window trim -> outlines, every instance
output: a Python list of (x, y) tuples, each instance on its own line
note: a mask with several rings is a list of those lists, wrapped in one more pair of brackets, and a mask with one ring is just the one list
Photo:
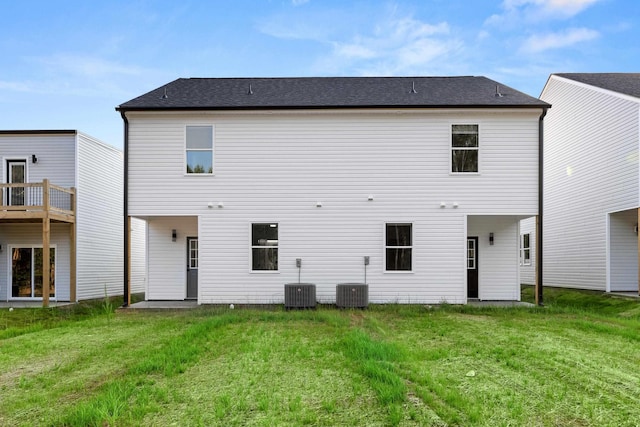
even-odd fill
[[(448, 134), (449, 136), (449, 149), (448, 153), (449, 159), (449, 175), (460, 176), (481, 175), (481, 149), (480, 151), (481, 143), (481, 122), (477, 120), (464, 122), (461, 121), (449, 122)], [(477, 147), (453, 147), (453, 125), (474, 125), (478, 127), (478, 143)], [(477, 171), (473, 172), (453, 172), (453, 149), (459, 150), (472, 151), (477, 151)]]
[[(249, 224), (249, 266), (249, 270), (251, 274), (280, 274), (280, 223), (277, 221), (251, 221)], [(253, 246), (253, 225), (258, 225), (260, 224), (274, 224), (277, 226), (278, 236), (278, 244), (275, 246)], [(278, 251), (277, 269), (273, 270), (253, 270), (253, 249), (267, 249), (269, 248), (276, 248)]]
[[(521, 233), (520, 236), (520, 266), (528, 266), (532, 265), (531, 260), (531, 233)], [(525, 235), (529, 236), (528, 239), (528, 244), (526, 248), (524, 244), (524, 239)], [(529, 254), (528, 261), (524, 254), (528, 251)]]
[[(215, 176), (215, 161), (216, 157), (215, 152), (215, 139), (216, 141), (215, 132), (215, 125), (211, 123), (190, 123), (184, 125), (183, 144), (183, 161), (182, 165), (183, 171), (183, 175), (191, 177), (194, 176), (207, 176), (205, 177)], [(211, 149), (187, 149), (187, 127), (211, 127), (212, 133)], [(186, 171), (187, 161), (187, 151), (211, 151), (211, 165), (212, 172), (196, 173), (190, 173)]]
[[(414, 269), (414, 249), (415, 245), (414, 238), (414, 223), (410, 221), (385, 221), (383, 224), (383, 274), (413, 274), (415, 270)], [(411, 270), (387, 270), (387, 249), (411, 249)], [(387, 246), (387, 225), (409, 225), (411, 228), (411, 245), (407, 246)]]

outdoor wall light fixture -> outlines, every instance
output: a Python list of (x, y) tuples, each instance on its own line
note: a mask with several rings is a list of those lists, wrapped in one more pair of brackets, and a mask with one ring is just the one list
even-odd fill
[(368, 195), (368, 201), (372, 201), (374, 200), (374, 196), (372, 195)]
[(172, 241), (172, 242), (176, 242), (177, 240), (177, 234), (176, 229), (172, 229), (172, 235), (171, 233)]
[(316, 207), (320, 208), (321, 206), (322, 208), (322, 203), (321, 201), (317, 201), (316, 203)]
[(445, 203), (444, 201), (440, 203), (440, 208), (445, 208), (446, 206), (446, 201)]
[(207, 207), (211, 209), (212, 207), (213, 209), (214, 204), (213, 202), (208, 202)]
[(222, 202), (218, 202), (217, 206), (218, 208), (222, 208), (224, 207), (224, 203)]
[(490, 245), (494, 245), (494, 233), (492, 232), (490, 233), (489, 234), (489, 243)]
[(31, 159), (33, 164), (34, 164), (38, 163), (38, 159), (36, 155), (34, 154), (32, 154)]
[(454, 208), (458, 208), (459, 205), (458, 202), (453, 202), (453, 206)]

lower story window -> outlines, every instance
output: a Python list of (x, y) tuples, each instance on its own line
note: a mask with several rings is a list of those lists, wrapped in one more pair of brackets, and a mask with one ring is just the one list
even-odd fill
[[(11, 298), (26, 298), (43, 297), (43, 251), (42, 247), (13, 247), (11, 250)], [(55, 297), (55, 271), (56, 249), (50, 247), (49, 274), (49, 297)]]
[(387, 223), (385, 229), (385, 247), (386, 271), (412, 271), (412, 224), (404, 223), (400, 224), (396, 223)]
[(521, 265), (531, 265), (531, 257), (530, 238), (530, 234), (521, 234), (520, 249), (520, 261)]
[(252, 226), (252, 271), (278, 271), (278, 223), (254, 223)]

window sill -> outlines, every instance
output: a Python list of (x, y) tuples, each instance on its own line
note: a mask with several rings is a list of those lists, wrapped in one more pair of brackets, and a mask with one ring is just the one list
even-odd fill
[(195, 173), (184, 173), (183, 176), (187, 177), (210, 177), (215, 176), (215, 173), (203, 173), (199, 174)]
[(478, 176), (482, 174), (479, 172), (450, 172), (449, 175), (452, 176)]
[(391, 271), (384, 270), (384, 274), (414, 274), (414, 272), (413, 270), (409, 271), (389, 270)]
[(278, 274), (281, 272), (278, 270), (252, 270), (251, 269), (250, 274)]

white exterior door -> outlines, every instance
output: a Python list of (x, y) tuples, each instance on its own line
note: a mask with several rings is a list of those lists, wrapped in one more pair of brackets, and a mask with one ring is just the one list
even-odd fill
[[(7, 183), (26, 183), (26, 160), (7, 160)], [(7, 198), (5, 201), (7, 205), (17, 206), (21, 206), (25, 204), (25, 188), (7, 188)]]

